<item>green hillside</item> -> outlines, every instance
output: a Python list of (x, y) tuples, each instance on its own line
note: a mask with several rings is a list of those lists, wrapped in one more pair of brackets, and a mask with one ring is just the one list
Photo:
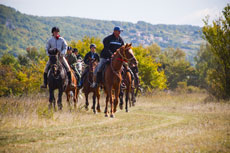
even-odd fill
[(180, 48), (186, 51), (189, 58), (195, 54), (201, 43), (203, 41), (201, 37), (201, 28), (197, 26), (185, 25), (163, 25), (165, 24), (154, 25), (141, 21), (137, 22), (136, 24), (129, 22), (109, 21), (97, 20), (73, 17), (42, 17), (23, 14), (16, 10), (12, 8), (0, 5), (0, 57), (3, 53), (8, 52), (16, 56), (20, 53), (23, 53), (28, 46), (34, 46), (38, 48), (44, 47), (45, 43), (50, 36), (50, 30), (52, 26), (56, 26), (60, 27), (61, 31), (61, 35), (68, 41), (81, 39), (85, 36), (92, 36), (101, 38), (101, 39), (112, 32), (114, 26), (121, 26), (124, 30), (122, 36), (126, 42), (132, 42), (135, 47), (140, 44), (145, 45), (149, 45), (153, 43), (157, 43), (161, 48), (173, 47), (174, 48)]

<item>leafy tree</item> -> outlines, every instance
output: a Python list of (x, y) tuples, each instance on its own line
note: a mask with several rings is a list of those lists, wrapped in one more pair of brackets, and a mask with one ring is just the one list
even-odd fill
[(208, 24), (208, 19), (207, 17), (204, 21), (205, 25), (202, 29), (204, 35), (204, 39), (211, 45), (212, 49), (210, 50), (213, 54), (214, 58), (213, 58), (218, 65), (218, 69), (212, 69), (208, 70), (207, 83), (208, 81), (209, 89), (210, 93), (217, 97), (217, 98), (230, 99), (230, 27), (230, 6), (228, 3), (227, 5), (223, 10), (222, 12), (224, 16), (212, 22), (212, 26)]
[(147, 89), (149, 90), (156, 89), (164, 89), (167, 87), (166, 84), (166, 78), (164, 72), (165, 71), (158, 71), (158, 67), (160, 66), (160, 63), (156, 63), (154, 58), (150, 55), (150, 51), (147, 49), (141, 46), (137, 46), (139, 47), (133, 47), (133, 50), (136, 57), (138, 61), (139, 73), (141, 81), (142, 86)]
[[(179, 49), (178, 49), (168, 48), (159, 56), (161, 65), (162, 63), (162, 68), (164, 69), (166, 77), (167, 77), (167, 84), (170, 89), (174, 89), (177, 88), (178, 82), (186, 82), (188, 81), (189, 83), (193, 82), (188, 80), (195, 78), (194, 77), (195, 73), (195, 70), (188, 61), (187, 62), (185, 57), (186, 53)], [(194, 85), (192, 84), (187, 84), (190, 85)]]

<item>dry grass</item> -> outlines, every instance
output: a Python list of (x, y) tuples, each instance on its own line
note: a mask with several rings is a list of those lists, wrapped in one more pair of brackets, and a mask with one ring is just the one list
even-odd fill
[[(230, 152), (230, 104), (222, 102), (203, 102), (207, 95), (203, 94), (171, 94), (159, 93), (151, 96), (143, 96), (138, 98), (137, 106), (130, 108), (130, 113), (125, 113), (124, 110), (116, 112), (116, 118), (105, 118), (103, 113), (99, 113), (94, 115), (92, 111), (86, 111), (82, 108), (84, 104), (82, 99), (79, 101), (77, 110), (70, 112), (66, 105), (65, 96), (63, 98), (64, 110), (61, 112), (56, 112), (48, 111), (47, 106), (47, 98), (43, 95), (18, 98), (0, 98), (0, 152), (80, 152), (174, 152)], [(104, 109), (104, 99), (102, 99), (102, 109)]]

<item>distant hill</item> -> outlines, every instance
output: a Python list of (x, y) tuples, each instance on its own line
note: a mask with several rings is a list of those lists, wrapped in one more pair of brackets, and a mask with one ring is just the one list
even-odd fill
[(28, 46), (34, 46), (38, 48), (45, 46), (45, 43), (50, 36), (51, 27), (56, 26), (60, 27), (61, 35), (68, 41), (81, 39), (85, 36), (91, 36), (98, 37), (102, 39), (109, 34), (111, 34), (114, 26), (121, 26), (124, 30), (122, 36), (126, 42), (132, 42), (136, 46), (140, 44), (145, 45), (149, 45), (153, 43), (157, 43), (163, 49), (168, 47), (179, 48), (185, 50), (189, 58), (193, 57), (202, 42), (201, 33), (201, 28), (197, 26), (187, 25), (166, 25), (162, 24), (154, 25), (141, 21), (137, 22), (136, 24), (128, 22), (111, 21), (107, 21), (72, 17), (42, 17), (23, 14), (13, 8), (7, 7), (0, 4), (0, 57), (3, 53), (8, 52), (16, 56), (20, 53), (23, 53)]

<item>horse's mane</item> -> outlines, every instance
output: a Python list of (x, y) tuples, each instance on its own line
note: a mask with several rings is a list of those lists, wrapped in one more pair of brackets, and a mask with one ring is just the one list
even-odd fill
[(126, 44), (122, 46), (118, 49), (117, 48), (116, 52), (113, 53), (114, 56), (117, 55), (118, 51), (122, 50), (120, 49), (124, 50), (128, 48), (129, 49), (133, 48), (132, 47), (132, 43), (126, 43)]

